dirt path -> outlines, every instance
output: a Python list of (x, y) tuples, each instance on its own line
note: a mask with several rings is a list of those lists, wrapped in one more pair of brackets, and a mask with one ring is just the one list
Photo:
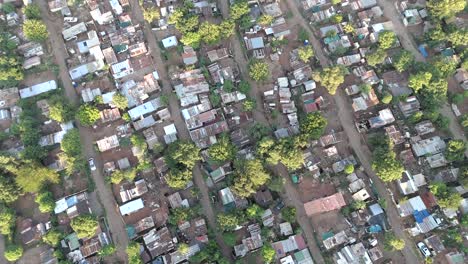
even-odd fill
[[(404, 48), (412, 53), (417, 61), (426, 62), (426, 60), (418, 50), (417, 45), (412, 36), (408, 31), (401, 21), (401, 16), (394, 4), (394, 2), (383, 0), (377, 0), (378, 4), (380, 5), (383, 10), (384, 15), (391, 20), (394, 26), (394, 32), (398, 35), (403, 47)], [(458, 119), (453, 112), (449, 104), (445, 103), (439, 110), (442, 115), (449, 118), (450, 122), (449, 128), (453, 135), (454, 139), (460, 139), (466, 141), (466, 137), (462, 128), (459, 123)], [(468, 156), (468, 148), (465, 152), (465, 156)], [(458, 83), (455, 80), (454, 83)]]
[[(178, 100), (172, 88), (165, 65), (166, 65), (161, 56), (161, 51), (154, 34), (153, 33), (150, 26), (144, 22), (141, 8), (136, 0), (130, 0), (132, 15), (131, 17), (143, 25), (144, 32), (147, 38), (149, 48), (155, 65), (159, 65), (157, 70), (162, 82), (162, 88), (165, 94), (174, 96), (169, 96), (169, 109), (174, 123), (181, 139), (191, 141), (186, 125), (182, 118)], [(193, 171), (194, 182), (199, 189), (201, 193), (200, 201), (209, 225), (216, 235), (216, 241), (220, 247), (224, 257), (230, 260), (232, 253), (230, 248), (225, 245), (221, 233), (216, 231), (217, 229), (216, 216), (212, 206), (208, 188), (205, 183), (204, 178), (199, 166), (196, 166)]]
[[(118, 211), (117, 204), (110, 188), (105, 182), (101, 171), (102, 163), (98, 154), (94, 150), (93, 143), (93, 130), (78, 126), (82, 145), (85, 158), (94, 157), (98, 169), (91, 174), (96, 185), (96, 189), (100, 202), (105, 209), (107, 214), (107, 219), (112, 237), (113, 241), (116, 245), (117, 249), (115, 256), (120, 261), (126, 261), (127, 257), (125, 251), (129, 242), (124, 223)], [(43, 15), (43, 19), (49, 31), (49, 37), (52, 47), (54, 56), (59, 67), (59, 77), (62, 81), (63, 88), (65, 89), (65, 93), (69, 100), (77, 106), (80, 100), (72, 84), (68, 73), (68, 69), (65, 60), (68, 56), (61, 34), (61, 26), (62, 20), (53, 17), (48, 11), (48, 6), (46, 1), (39, 1), (38, 3), (41, 9)]]
[[(287, 170), (284, 166), (280, 165), (275, 167), (275, 172), (280, 176), (287, 179), (284, 187), (284, 191), (281, 195), (283, 199), (288, 206), (295, 206), (297, 213), (297, 220), (302, 229), (304, 235), (307, 241), (308, 246), (313, 258), (316, 263), (324, 263), (323, 257), (314, 237), (314, 233), (315, 233), (309, 218), (306, 216), (303, 204), (300, 199), (296, 188), (289, 179), (289, 175)], [(247, 69), (248, 62), (245, 56), (246, 56), (241, 46), (242, 39), (239, 39), (235, 37), (231, 37), (231, 48), (233, 53), (234, 59), (240, 67), (241, 75), (243, 80), (248, 81), (251, 86), (250, 96), (256, 100), (258, 109), (254, 111), (253, 116), (255, 121), (266, 125), (270, 125), (263, 111), (261, 88), (260, 85), (255, 82), (248, 76)], [(219, 1), (220, 8), (224, 18), (229, 17), (229, 1)]]
[[(334, 96), (335, 104), (338, 108), (338, 114), (340, 122), (346, 134), (347, 134), (350, 146), (358, 157), (367, 174), (373, 181), (380, 195), (388, 202), (388, 206), (386, 210), (388, 218), (393, 230), (398, 237), (404, 238), (407, 245), (414, 245), (414, 242), (408, 236), (404, 230), (398, 213), (395, 206), (391, 204), (392, 198), (385, 185), (377, 176), (372, 169), (370, 162), (372, 160), (370, 152), (365, 142), (361, 142), (361, 136), (354, 126), (354, 118), (352, 114), (349, 110), (349, 104), (346, 100), (346, 95), (341, 91), (336, 95)], [(285, 0), (291, 12), (297, 15), (290, 20), (300, 25), (309, 32), (310, 37), (312, 38), (311, 42), (314, 48), (316, 55), (322, 66), (327, 66), (332, 64), (323, 52), (321, 43), (317, 39), (309, 26), (308, 22), (301, 16), (295, 0)], [(406, 246), (402, 252), (408, 264), (409, 263), (419, 263), (420, 261), (414, 250), (414, 246)]]

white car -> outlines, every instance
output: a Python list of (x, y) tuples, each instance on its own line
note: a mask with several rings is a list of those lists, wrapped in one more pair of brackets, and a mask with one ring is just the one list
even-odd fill
[(91, 158), (87, 161), (89, 162), (89, 166), (91, 170), (91, 171), (95, 171), (96, 169), (95, 162), (94, 164), (94, 160), (95, 159)]
[(73, 23), (77, 22), (78, 20), (78, 18), (76, 17), (64, 17), (64, 22)]
[(423, 255), (423, 256), (427, 258), (431, 256), (431, 253), (429, 249), (423, 242), (419, 242), (417, 245)]

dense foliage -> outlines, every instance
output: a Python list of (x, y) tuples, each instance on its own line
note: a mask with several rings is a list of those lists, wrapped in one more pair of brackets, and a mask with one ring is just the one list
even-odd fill
[(236, 162), (235, 167), (234, 180), (233, 189), (236, 194), (242, 197), (247, 197), (256, 192), (258, 188), (266, 183), (270, 178), (270, 176), (263, 167), (262, 163), (257, 159), (251, 160), (244, 160)]
[(72, 228), (76, 233), (79, 238), (90, 238), (94, 236), (95, 235), (99, 225), (97, 218), (94, 215), (90, 214), (82, 214), (72, 219), (70, 225)]
[(235, 157), (237, 151), (236, 147), (232, 143), (227, 135), (222, 135), (218, 140), (218, 142), (213, 145), (208, 149), (208, 153), (211, 159), (215, 161), (216, 162), (220, 162), (233, 161)]
[(192, 170), (196, 163), (201, 160), (200, 153), (199, 155), (200, 150), (195, 144), (187, 141), (177, 141), (170, 144), (167, 149), (166, 153), (164, 157), (167, 164), (170, 170), (168, 175), (166, 177), (166, 181), (169, 186), (176, 189), (181, 189), (185, 187), (192, 178)]
[(321, 85), (325, 87), (331, 95), (334, 95), (341, 84), (344, 83), (345, 77), (347, 73), (346, 68), (345, 68), (341, 66), (334, 66), (325, 68), (320, 72), (314, 72), (312, 77), (316, 81), (321, 83)]
[(317, 139), (321, 136), (322, 136), (328, 123), (327, 119), (322, 116), (319, 112), (315, 112), (307, 114), (305, 118), (300, 120), (300, 130), (302, 134), (306, 135), (310, 138), (313, 139)]
[(23, 27), (23, 31), (25, 36), (28, 40), (37, 42), (41, 42), (45, 41), (48, 37), (48, 32), (46, 26), (42, 21), (33, 19), (29, 19), (24, 21)]

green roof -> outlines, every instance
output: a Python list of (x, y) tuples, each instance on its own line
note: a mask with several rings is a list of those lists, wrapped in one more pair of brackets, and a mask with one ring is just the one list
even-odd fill
[(71, 251), (78, 249), (80, 246), (79, 240), (77, 234), (75, 233), (71, 233), (73, 234), (69, 234), (65, 239), (67, 242), (68, 240), (68, 244)]

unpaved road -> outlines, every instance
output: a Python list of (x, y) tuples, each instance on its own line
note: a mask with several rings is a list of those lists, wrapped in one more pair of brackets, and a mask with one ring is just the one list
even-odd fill
[[(324, 263), (323, 257), (314, 237), (314, 231), (310, 219), (306, 216), (303, 204), (300, 198), (296, 188), (291, 182), (287, 169), (281, 165), (277, 165), (274, 169), (279, 176), (285, 178), (286, 182), (284, 187), (284, 191), (281, 195), (287, 206), (295, 206), (297, 213), (297, 220), (302, 229), (304, 235), (307, 241), (308, 247), (315, 262), (318, 263)], [(242, 79), (248, 81), (252, 89), (249, 96), (256, 99), (258, 109), (253, 112), (253, 117), (256, 122), (269, 126), (268, 120), (263, 111), (262, 101), (263, 102), (260, 85), (255, 82), (248, 76), (247, 69), (248, 62), (243, 51), (241, 46), (243, 40), (233, 36), (231, 39), (231, 47), (235, 60), (240, 67)], [(224, 18), (229, 18), (229, 1), (223, 1), (225, 0), (219, 2), (221, 11)]]
[[(405, 26), (401, 23), (401, 16), (395, 6), (393, 1), (377, 0), (378, 4), (380, 5), (383, 10), (384, 15), (392, 21), (395, 28), (394, 32), (398, 35), (402, 45), (404, 48), (412, 53), (417, 61), (425, 62), (426, 60), (418, 50), (414, 39)], [(449, 130), (451, 131), (455, 139), (460, 139), (466, 141), (466, 137), (464, 131), (459, 122), (448, 103), (444, 103), (439, 111), (442, 115), (449, 118), (450, 120)], [(465, 156), (468, 156), (468, 148), (465, 152)], [(456, 81), (452, 81), (453, 83), (457, 83)]]
[[(350, 106), (347, 102), (347, 98), (343, 91), (340, 91), (334, 96), (335, 104), (338, 108), (338, 114), (340, 122), (344, 130), (348, 137), (348, 141), (351, 147), (359, 159), (365, 171), (373, 181), (380, 195), (386, 200), (389, 205), (386, 210), (389, 222), (397, 237), (404, 238), (407, 246), (405, 248), (402, 252), (408, 264), (409, 263), (419, 263), (420, 261), (419, 257), (415, 254), (413, 241), (405, 232), (400, 218), (395, 206), (391, 203), (392, 199), (385, 185), (372, 170), (370, 162), (372, 160), (370, 151), (365, 143), (361, 141), (361, 136), (354, 126), (354, 117), (351, 111), (349, 111)], [(311, 42), (314, 49), (316, 57), (318, 58), (322, 67), (328, 66), (332, 64), (323, 51), (322, 46), (312, 31), (308, 23), (301, 14), (297, 6), (298, 3), (294, 0), (286, 0), (286, 4), (288, 5), (291, 12), (296, 15), (288, 21), (299, 25), (308, 31), (311, 38)]]
[[(92, 176), (96, 186), (96, 191), (102, 205), (105, 209), (107, 214), (107, 220), (112, 238), (117, 248), (116, 253), (114, 257), (116, 262), (124, 262), (127, 258), (125, 251), (129, 242), (124, 222), (118, 210), (118, 206), (115, 200), (112, 192), (110, 186), (106, 184), (102, 172), (102, 163), (100, 159), (100, 155), (95, 152), (93, 145), (93, 133), (92, 129), (86, 128), (78, 125), (83, 151), (85, 158), (93, 157), (98, 169), (92, 172)], [(47, 1), (38, 1), (37, 3), (40, 7), (43, 17), (45, 23), (49, 32), (49, 37), (56, 62), (59, 66), (59, 77), (62, 81), (63, 87), (68, 98), (74, 105), (78, 105), (80, 100), (72, 84), (68, 73), (68, 69), (65, 60), (68, 56), (61, 33), (61, 31), (63, 21), (61, 17), (55, 17), (49, 13)]]
[[(161, 56), (161, 50), (153, 33), (150, 26), (144, 22), (141, 8), (136, 0), (130, 0), (132, 18), (144, 25), (143, 29), (148, 42), (149, 49), (155, 65), (158, 65), (158, 72), (162, 82), (162, 89), (166, 95), (174, 95), (169, 97), (169, 109), (174, 123), (177, 129), (179, 137), (184, 140), (191, 141), (191, 139), (185, 123), (182, 118), (178, 100), (176, 95), (174, 94), (165, 65), (166, 65)], [(211, 203), (208, 187), (207, 187), (202, 173), (198, 165), (193, 169), (194, 183), (199, 189), (201, 194), (200, 201), (203, 208), (204, 216), (206, 216), (208, 223), (212, 230), (217, 230), (216, 216)], [(221, 232), (215, 231), (216, 241), (220, 247), (224, 257), (231, 260), (232, 253), (230, 248), (226, 246), (222, 238)]]

